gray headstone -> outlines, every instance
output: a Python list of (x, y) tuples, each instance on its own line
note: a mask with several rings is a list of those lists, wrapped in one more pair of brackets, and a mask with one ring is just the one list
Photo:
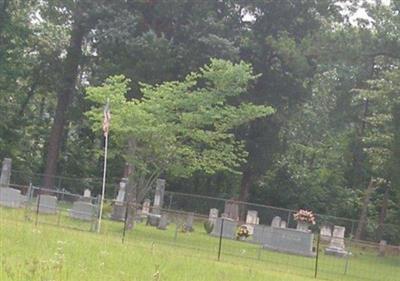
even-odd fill
[[(44, 194), (46, 195), (40, 195), (39, 208), (38, 211), (41, 213), (51, 214), (55, 214), (57, 211), (57, 197), (55, 196), (48, 195)], [(39, 199), (39, 198), (37, 199), (38, 201)]]
[(142, 214), (145, 215), (149, 214), (150, 210), (150, 206), (151, 202), (150, 199), (145, 199), (142, 207)]
[(345, 249), (344, 239), (345, 231), (345, 227), (335, 225), (334, 227), (332, 236), (329, 247), (325, 249), (325, 254), (330, 255), (334, 255), (339, 257), (343, 257), (348, 255), (349, 254)]
[(90, 221), (94, 218), (95, 214), (95, 206), (89, 202), (79, 201), (75, 201), (71, 210), (70, 211), (70, 215), (72, 218)]
[(186, 221), (183, 226), (184, 230), (187, 231), (193, 231), (194, 214), (193, 212), (189, 212), (187, 216)]
[(275, 216), (272, 221), (271, 223), (271, 227), (280, 227), (281, 219), (281, 217), (277, 216)]
[(283, 228), (271, 227), (271, 232), (270, 237), (266, 240), (268, 241), (264, 244), (264, 248), (276, 251), (295, 254), (304, 256), (308, 256), (312, 257), (316, 254), (312, 251), (313, 245), (313, 241), (314, 237), (312, 233), (289, 228)]
[(387, 243), (387, 241), (383, 240), (381, 240), (379, 244), (379, 256), (383, 257), (384, 256), (385, 256), (386, 249)]
[(16, 208), (20, 208), (24, 200), (24, 196), (21, 195), (21, 191), (13, 188), (7, 188), (0, 188), (0, 205), (7, 207)]
[(280, 223), (280, 227), (282, 228), (286, 228), (287, 226), (287, 222), (284, 220), (283, 219)]
[(11, 170), (12, 160), (9, 158), (4, 158), (2, 165), (2, 168), (0, 178), (0, 187), (9, 187), (11, 175)]
[(153, 208), (152, 212), (156, 214), (160, 214), (161, 210), (163, 206), (164, 201), (165, 185), (165, 180), (163, 179), (157, 179), (156, 186), (155, 196), (154, 199)]
[[(222, 233), (222, 237), (226, 238), (235, 239), (236, 237), (236, 235), (237, 221), (234, 221), (230, 219), (225, 218), (224, 221)], [(217, 218), (213, 229), (211, 233), (211, 235), (216, 236), (220, 236), (221, 231), (222, 219), (224, 218)]]
[(239, 219), (239, 207), (237, 203), (233, 200), (229, 200), (225, 202), (225, 204), (224, 213), (226, 217), (236, 221), (240, 220)]
[(332, 235), (332, 228), (328, 225), (322, 225), (320, 231), (320, 236), (321, 240), (326, 242), (330, 242)]
[(159, 218), (159, 223), (157, 228), (161, 230), (166, 230), (167, 228), (168, 223), (168, 219), (167, 214), (162, 214), (160, 220)]
[(120, 182), (119, 187), (118, 193), (113, 205), (113, 211), (112, 209), (111, 219), (119, 221), (123, 221), (125, 220), (126, 206), (124, 206), (125, 197), (126, 191), (126, 186), (128, 179), (126, 178), (122, 178)]

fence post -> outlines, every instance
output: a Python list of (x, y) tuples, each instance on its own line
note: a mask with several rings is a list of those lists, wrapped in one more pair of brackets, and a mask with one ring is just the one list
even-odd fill
[(128, 202), (126, 202), (125, 216), (124, 221), (124, 226), (123, 230), (122, 243), (124, 243), (125, 239), (126, 231), (126, 227), (128, 216)]
[[(257, 257), (259, 261), (261, 258), (261, 252), (263, 248), (263, 243), (261, 240), (260, 247), (258, 249), (258, 257)], [(264, 228), (263, 226), (262, 236), (260, 237), (264, 237), (265, 226)]]
[(32, 186), (32, 182), (30, 182), (29, 185), (26, 195), (27, 200), (26, 198), (25, 211), (25, 220), (29, 220), (29, 212), (31, 201)]
[(320, 233), (318, 233), (317, 240), (316, 256), (315, 263), (315, 269), (314, 278), (317, 278), (318, 268), (319, 253), (320, 237)]
[(221, 224), (220, 235), (219, 244), (218, 257), (218, 261), (220, 261), (220, 257), (222, 244), (222, 238), (223, 230), (224, 222), (224, 218), (221, 218)]
[(349, 243), (348, 252), (346, 256), (346, 260), (344, 274), (347, 274), (349, 263), (350, 256), (352, 243), (352, 239), (353, 235), (351, 233), (350, 236)]
[(35, 226), (37, 226), (38, 221), (39, 209), (40, 203), (41, 191), (41, 187), (39, 187), (38, 193), (37, 206), (36, 211), (36, 215)]

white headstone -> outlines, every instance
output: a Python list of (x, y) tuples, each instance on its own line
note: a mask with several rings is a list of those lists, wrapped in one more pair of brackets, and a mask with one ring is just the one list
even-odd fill
[(258, 212), (254, 210), (248, 210), (246, 218), (246, 224), (253, 224), (253, 225), (257, 224)]
[(281, 217), (277, 216), (275, 216), (272, 221), (271, 223), (271, 227), (280, 227), (281, 219)]
[(216, 220), (217, 219), (219, 214), (219, 210), (215, 208), (213, 208), (209, 210), (209, 222), (213, 224), (215, 224)]
[(345, 227), (335, 225), (334, 227), (332, 236), (329, 247), (325, 249), (325, 253), (329, 255), (344, 256), (348, 255), (348, 253), (345, 249), (344, 239), (345, 231)]
[(280, 223), (280, 227), (282, 228), (286, 228), (287, 226), (287, 222), (284, 220), (283, 219)]
[(85, 189), (84, 191), (84, 195), (82, 196), (87, 197), (91, 197), (91, 191), (89, 189)]
[(118, 192), (116, 200), (117, 203), (123, 203), (125, 199), (126, 187), (127, 182), (127, 178), (122, 178)]

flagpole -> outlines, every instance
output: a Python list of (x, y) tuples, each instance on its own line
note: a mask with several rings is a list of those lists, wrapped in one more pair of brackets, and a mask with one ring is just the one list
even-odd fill
[[(104, 133), (105, 140), (104, 155), (103, 173), (102, 190), (99, 215), (98, 221), (98, 225), (97, 232), (100, 233), (101, 225), (102, 215), (104, 200), (105, 190), (106, 178), (107, 164), (108, 144), (108, 126), (107, 124), (107, 129)], [(107, 104), (105, 109), (105, 115), (108, 114), (106, 111), (110, 110), (109, 109), (109, 100), (107, 100)], [(106, 115), (105, 118), (107, 117)]]

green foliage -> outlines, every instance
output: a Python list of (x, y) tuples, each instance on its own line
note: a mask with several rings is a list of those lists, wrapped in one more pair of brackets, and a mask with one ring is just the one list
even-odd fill
[(226, 61), (214, 59), (210, 65), (202, 67), (199, 72), (190, 74), (181, 82), (165, 82), (159, 85), (153, 86), (142, 84), (142, 99), (126, 100), (125, 95), (129, 89), (128, 85), (129, 81), (122, 76), (116, 76), (108, 78), (103, 86), (87, 88), (88, 99), (101, 106), (90, 111), (86, 114), (93, 122), (93, 129), (99, 130), (102, 118), (102, 106), (109, 98), (112, 116), (111, 134), (118, 143), (119, 147), (128, 146), (125, 157), (135, 168), (136, 172), (143, 175), (155, 172), (167, 171), (175, 175), (190, 176), (194, 171), (201, 170), (211, 174), (221, 170), (226, 170), (237, 173), (241, 163), (245, 160), (246, 154), (240, 141), (235, 140), (232, 129), (257, 118), (271, 114), (275, 111), (271, 107), (254, 105), (249, 103), (234, 105), (228, 103), (229, 99), (246, 93), (248, 84), (258, 76), (252, 74), (251, 66), (245, 63), (233, 64)]

